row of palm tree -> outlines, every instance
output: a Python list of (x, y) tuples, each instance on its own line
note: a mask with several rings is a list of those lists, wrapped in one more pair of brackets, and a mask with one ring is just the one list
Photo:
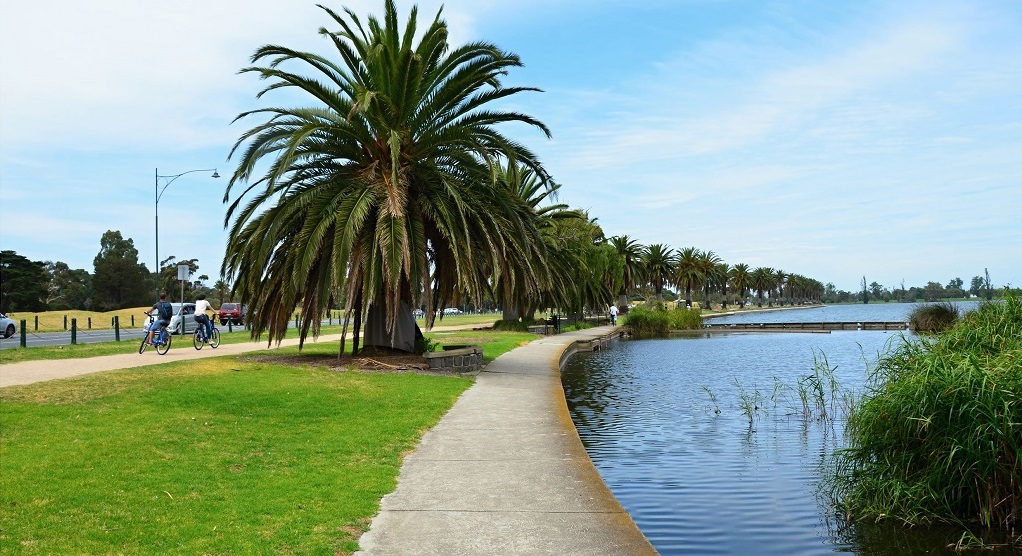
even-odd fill
[(711, 293), (719, 294), (725, 308), (730, 294), (743, 308), (750, 292), (754, 291), (759, 306), (763, 306), (765, 300), (772, 304), (818, 302), (824, 291), (823, 284), (811, 278), (766, 267), (751, 268), (743, 263), (729, 265), (712, 251), (702, 251), (694, 247), (688, 247), (676, 251), (663, 244), (642, 245), (627, 236), (618, 236), (610, 239), (623, 263), (625, 270), (618, 291), (618, 306), (627, 306), (627, 293), (648, 285), (658, 299), (662, 299), (663, 290), (674, 285), (684, 294), (686, 306), (692, 307), (693, 291), (702, 291), (704, 305), (711, 299)]

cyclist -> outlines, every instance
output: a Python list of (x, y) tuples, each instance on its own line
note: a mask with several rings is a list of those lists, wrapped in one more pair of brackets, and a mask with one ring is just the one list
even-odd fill
[(154, 333), (161, 327), (165, 327), (169, 325), (173, 314), (173, 308), (171, 304), (166, 301), (167, 293), (161, 293), (158, 302), (153, 305), (150, 311), (144, 313), (148, 316), (154, 316), (154, 320), (148, 328), (148, 342), (152, 345)]
[(205, 333), (203, 342), (207, 342), (212, 334), (212, 323), (206, 313), (207, 310), (212, 311), (215, 316), (217, 310), (206, 300), (206, 296), (203, 294), (198, 296), (195, 306), (194, 318), (196, 322), (204, 328)]

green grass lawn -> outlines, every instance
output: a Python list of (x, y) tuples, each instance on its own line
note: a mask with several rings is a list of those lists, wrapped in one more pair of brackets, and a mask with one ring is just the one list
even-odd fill
[(413, 449), (422, 433), (433, 426), (471, 382), (465, 378), (382, 373), (340, 372), (310, 367), (292, 367), (226, 358), (110, 372), (1, 390), (0, 401), (0, 554), (345, 554), (357, 549), (357, 538), (377, 511), (380, 498), (393, 490), (403, 454)]
[[(259, 361), (249, 354), (99, 373), (74, 378), (0, 389), (0, 554), (348, 554), (357, 549), (357, 539), (377, 513), (380, 498), (394, 489), (401, 461), (471, 383), (470, 379), (409, 373), (368, 373)], [(532, 334), (468, 330), (427, 334), (439, 344), (481, 344), (487, 361), (538, 337)], [(312, 359), (337, 352), (337, 343), (308, 344), (302, 353)], [(298, 354), (297, 346), (273, 351), (275, 355)]]

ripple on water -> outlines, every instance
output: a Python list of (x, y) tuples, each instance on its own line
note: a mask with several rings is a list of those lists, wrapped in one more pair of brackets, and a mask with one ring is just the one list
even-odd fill
[[(829, 334), (748, 334), (716, 335), (706, 338), (614, 342), (603, 351), (575, 355), (562, 372), (565, 391), (579, 435), (608, 486), (661, 554), (772, 554), (801, 555), (849, 552), (878, 555), (888, 553), (858, 536), (835, 532), (817, 493), (827, 455), (840, 445), (841, 423), (806, 422), (795, 415), (800, 405), (793, 388), (800, 377), (813, 372), (814, 356), (824, 353), (843, 389), (861, 390), (867, 373), (864, 358), (873, 360), (893, 335), (880, 332), (850, 332)], [(758, 411), (751, 424), (740, 408), (741, 392), (757, 398)], [(922, 541), (919, 555), (944, 544), (944, 537)], [(711, 392), (721, 413), (716, 414)]]

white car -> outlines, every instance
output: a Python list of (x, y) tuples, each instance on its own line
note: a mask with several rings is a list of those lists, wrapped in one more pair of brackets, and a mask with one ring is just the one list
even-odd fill
[(449, 307), (444, 309), (443, 310), (443, 314), (446, 315), (452, 315), (461, 314), (462, 312), (459, 308), (453, 307)]
[(0, 334), (4, 339), (14, 336), (17, 331), (17, 327), (15, 321), (7, 316), (6, 314), (0, 313)]
[(184, 318), (184, 334), (190, 334), (194, 332), (197, 324), (194, 319), (195, 307), (195, 303), (184, 303), (182, 308), (182, 303), (172, 303), (173, 311), (173, 316), (167, 329), (173, 334), (182, 334), (182, 315)]

